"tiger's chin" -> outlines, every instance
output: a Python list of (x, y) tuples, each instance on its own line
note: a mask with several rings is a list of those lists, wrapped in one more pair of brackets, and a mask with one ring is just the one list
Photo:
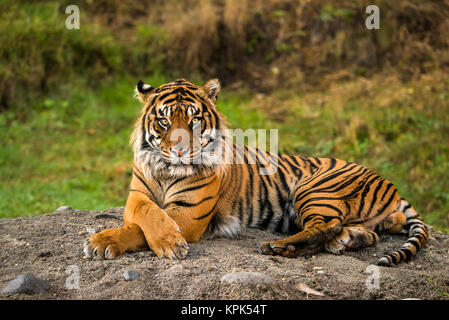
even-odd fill
[(192, 162), (186, 161), (182, 161), (166, 162), (167, 166), (166, 166), (165, 170), (162, 170), (162, 174), (167, 174), (172, 177), (176, 177), (178, 178), (196, 175), (209, 173), (214, 170), (217, 173), (221, 173), (225, 167), (221, 165), (222, 164), (216, 160), (218, 159), (204, 159), (199, 163)]
[(212, 171), (216, 171), (217, 173), (222, 171), (221, 165), (213, 165), (209, 166), (201, 164), (202, 165), (188, 164), (168, 164), (164, 169), (156, 171), (153, 170), (152, 175), (154, 177), (163, 177), (180, 178), (202, 174), (208, 173)]
[(224, 166), (218, 163), (211, 161), (206, 161), (199, 164), (166, 161), (166, 160), (160, 158), (156, 160), (154, 157), (150, 157), (147, 161), (138, 161), (139, 166), (141, 167), (144, 174), (147, 179), (154, 178), (180, 178), (202, 174), (211, 173), (209, 172), (214, 171), (218, 174), (222, 174), (224, 171)]
[(169, 175), (173, 177), (184, 177), (194, 175), (197, 171), (198, 173), (198, 168), (195, 168), (195, 166), (190, 164), (176, 163), (170, 163), (172, 164), (168, 164), (167, 169), (166, 168), (168, 175)]

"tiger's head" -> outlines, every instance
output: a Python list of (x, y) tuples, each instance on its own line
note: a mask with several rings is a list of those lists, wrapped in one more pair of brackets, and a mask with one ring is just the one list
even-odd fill
[(136, 124), (131, 140), (136, 164), (142, 167), (145, 176), (168, 176), (179, 177), (186, 176), (210, 169), (222, 169), (222, 155), (216, 150), (222, 150), (227, 138), (225, 134), (227, 126), (226, 119), (217, 109), (215, 104), (220, 90), (220, 84), (218, 79), (211, 79), (202, 86), (198, 86), (183, 79), (179, 79), (173, 82), (154, 88), (139, 81), (135, 90), (137, 98), (143, 103), (142, 113)]

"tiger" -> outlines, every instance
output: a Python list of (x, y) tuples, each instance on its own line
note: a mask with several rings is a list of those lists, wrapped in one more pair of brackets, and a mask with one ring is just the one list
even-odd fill
[[(103, 230), (88, 237), (83, 246), (85, 257), (93, 259), (113, 259), (124, 253), (151, 249), (159, 258), (185, 259), (189, 251), (188, 244), (210, 237), (236, 238), (244, 229), (254, 228), (285, 235), (280, 240), (260, 242), (255, 248), (256, 253), (293, 258), (323, 252), (338, 254), (375, 245), (381, 232), (393, 234), (408, 233), (408, 238), (400, 248), (381, 257), (376, 264), (383, 266), (392, 266), (408, 260), (420, 250), (428, 239), (428, 230), (423, 220), (408, 201), (401, 197), (393, 184), (365, 166), (331, 157), (311, 157), (273, 153), (255, 147), (234, 143), (225, 132), (230, 128), (227, 119), (217, 108), (217, 100), (221, 87), (219, 79), (210, 79), (200, 86), (182, 78), (155, 88), (140, 80), (135, 89), (135, 96), (144, 105), (130, 140), (134, 155), (131, 183), (123, 215), (122, 227)], [(227, 150), (228, 161), (222, 161), (219, 150)], [(268, 175), (263, 169), (274, 168)]]

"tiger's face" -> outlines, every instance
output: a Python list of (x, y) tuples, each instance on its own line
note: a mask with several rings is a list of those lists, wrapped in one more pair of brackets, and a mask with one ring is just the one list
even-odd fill
[(139, 81), (136, 90), (139, 99), (144, 105), (141, 116), (132, 137), (136, 163), (149, 166), (151, 174), (168, 174), (174, 176), (185, 176), (209, 168), (213, 168), (219, 164), (215, 151), (223, 145), (223, 134), (226, 128), (226, 121), (216, 108), (215, 104), (220, 88), (218, 79), (209, 80), (202, 86), (197, 86), (181, 78), (173, 82), (154, 88)]

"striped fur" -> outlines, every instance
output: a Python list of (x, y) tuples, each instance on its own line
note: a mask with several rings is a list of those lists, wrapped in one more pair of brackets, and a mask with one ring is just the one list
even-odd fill
[[(401, 248), (381, 258), (378, 263), (382, 265), (392, 265), (409, 259), (424, 245), (428, 236), (426, 226), (408, 202), (401, 198), (393, 184), (364, 166), (333, 158), (319, 158), (273, 154), (257, 149), (232, 143), (227, 136), (214, 136), (212, 128), (224, 133), (227, 126), (226, 118), (216, 109), (215, 102), (220, 88), (218, 80), (211, 80), (200, 87), (181, 79), (157, 88), (139, 82), (136, 92), (144, 107), (132, 136), (135, 161), (130, 196), (140, 194), (174, 220), (182, 231), (182, 235), (187, 242), (197, 241), (204, 236), (236, 236), (244, 226), (289, 234), (287, 238), (260, 244), (259, 251), (264, 254), (278, 254), (291, 257), (323, 250), (339, 254), (347, 250), (355, 250), (377, 243), (377, 234), (383, 231), (394, 233), (408, 231), (409, 238)], [(196, 141), (203, 148), (213, 147), (232, 152), (232, 163), (217, 163), (216, 159), (206, 159), (200, 164), (173, 163), (170, 159), (170, 154), (176, 146), (169, 139), (170, 133), (179, 127), (193, 132), (193, 122), (199, 123), (202, 136), (206, 136), (205, 141)], [(155, 248), (141, 223), (137, 218), (132, 218), (138, 211), (132, 201), (128, 200), (124, 224), (133, 222), (143, 230), (149, 247)], [(191, 135), (182, 148), (189, 150), (186, 159), (195, 160), (194, 139)], [(277, 163), (277, 171), (270, 175), (262, 175), (260, 169)], [(176, 245), (160, 253), (171, 258), (171, 250), (176, 255)], [(202, 121), (194, 121), (195, 116)]]

